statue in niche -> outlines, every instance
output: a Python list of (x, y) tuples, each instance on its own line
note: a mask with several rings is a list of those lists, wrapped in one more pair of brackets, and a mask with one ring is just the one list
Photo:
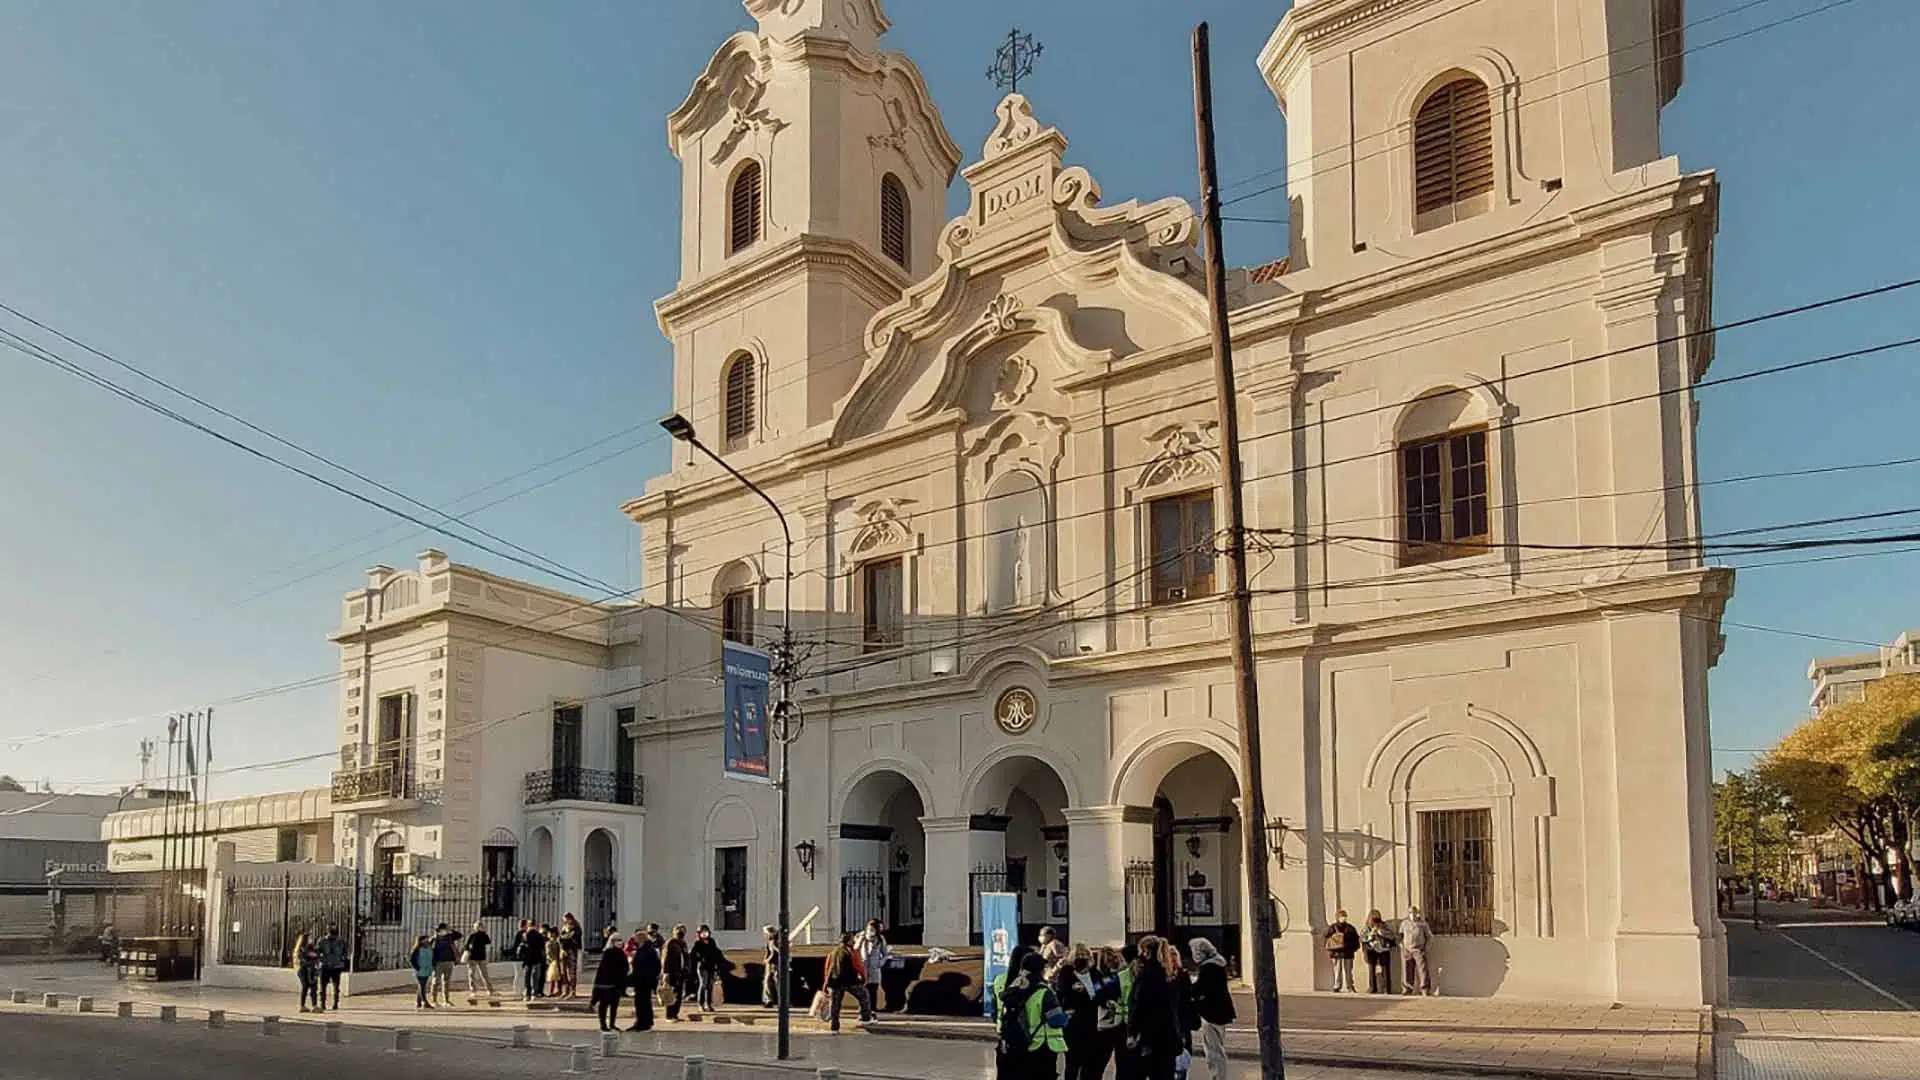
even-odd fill
[(1024, 515), (1019, 515), (1015, 520), (1012, 568), (1013, 587), (1012, 594), (1014, 606), (1024, 605), (1032, 600), (1031, 575), (1032, 558), (1030, 529)]

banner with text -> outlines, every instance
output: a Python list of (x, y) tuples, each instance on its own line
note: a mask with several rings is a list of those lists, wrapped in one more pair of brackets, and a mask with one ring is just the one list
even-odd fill
[(1018, 898), (1014, 893), (984, 892), (978, 895), (981, 906), (981, 946), (983, 950), (984, 972), (982, 1000), (984, 1015), (994, 1017), (996, 1008), (995, 976), (1008, 974), (1010, 953), (1018, 939)]
[(731, 778), (765, 783), (771, 781), (769, 750), (769, 702), (771, 686), (771, 659), (767, 652), (727, 640), (723, 643), (724, 695), (724, 774)]

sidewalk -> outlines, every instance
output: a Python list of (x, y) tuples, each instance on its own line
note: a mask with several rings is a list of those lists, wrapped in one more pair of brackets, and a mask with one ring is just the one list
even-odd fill
[[(1467, 1072), (1581, 1078), (1617, 1078), (1691, 1080), (1711, 1075), (1712, 1030), (1708, 1013), (1696, 1010), (1545, 1004), (1522, 1001), (1321, 994), (1283, 995), (1282, 1026), (1287, 1060), (1304, 1064), (1385, 1066), (1419, 1072), (1449, 1069)], [(948, 1018), (889, 1017), (869, 1029), (877, 1035), (992, 1041), (992, 1030), (985, 1021), (958, 1021)], [(1256, 1053), (1254, 1029), (1244, 1022), (1228, 1029), (1229, 1054), (1251, 1058)], [(1244, 1019), (1251, 1009), (1240, 1007)]]

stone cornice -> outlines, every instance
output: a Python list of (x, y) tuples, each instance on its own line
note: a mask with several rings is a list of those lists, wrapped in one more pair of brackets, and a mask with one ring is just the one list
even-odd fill
[(1363, 32), (1409, 9), (1438, 2), (1430, 0), (1299, 0), (1287, 13), (1259, 53), (1255, 62), (1278, 99), (1297, 66), (1305, 61), (1310, 51)]
[(716, 317), (740, 303), (748, 302), (766, 287), (810, 269), (829, 268), (844, 270), (853, 284), (869, 294), (878, 306), (896, 302), (907, 280), (901, 270), (851, 241), (805, 232), (773, 245), (750, 259), (736, 263), (702, 279), (679, 287), (655, 303), (656, 316), (661, 330), (671, 340), (680, 325), (697, 315), (710, 314)]

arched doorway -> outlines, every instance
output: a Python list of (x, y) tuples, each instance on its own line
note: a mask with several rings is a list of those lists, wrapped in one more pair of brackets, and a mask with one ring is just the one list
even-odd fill
[(582, 924), (585, 930), (585, 938), (590, 945), (597, 945), (602, 931), (614, 922), (617, 909), (617, 876), (615, 870), (615, 840), (606, 829), (597, 828), (588, 833), (583, 847)]
[(1195, 743), (1170, 742), (1131, 762), (1118, 793), (1124, 803), (1151, 808), (1153, 839), (1150, 863), (1129, 866), (1126, 921), (1130, 939), (1151, 931), (1184, 947), (1194, 937), (1206, 937), (1238, 968), (1245, 901), (1242, 885), (1242, 837), (1238, 806), (1239, 784), (1234, 767), (1218, 752)]
[(992, 764), (974, 784), (970, 799), (973, 862), (969, 874), (970, 927), (977, 935), (981, 892), (1009, 892), (1017, 896), (1022, 943), (1036, 944), (1041, 927), (1052, 925), (1061, 936), (1071, 940), (1068, 923), (1069, 855), (1064, 811), (1069, 802), (1066, 783), (1051, 765), (1035, 757), (1014, 754)]
[(925, 839), (921, 819), (928, 812), (918, 788), (902, 772), (879, 768), (858, 780), (849, 791), (840, 812), (836, 851), (840, 873), (840, 926), (855, 932), (875, 917), (887, 924), (889, 939), (896, 944), (918, 944), (923, 941), (925, 916)]

